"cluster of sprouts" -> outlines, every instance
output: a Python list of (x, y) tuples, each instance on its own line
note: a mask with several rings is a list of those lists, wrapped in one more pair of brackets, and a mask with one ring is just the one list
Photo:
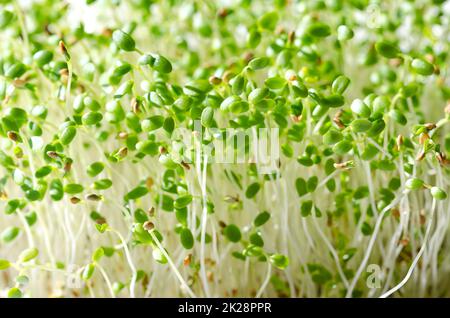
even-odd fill
[[(450, 1), (437, 0), (397, 1), (355, 0), (228, 0), (128, 0), (30, 1), (0, 0), (0, 243), (0, 297), (450, 297), (450, 205), (448, 200), (450, 165)], [(255, 158), (253, 143), (261, 137), (263, 128), (276, 133), (268, 146), (276, 149), (270, 170)], [(217, 140), (224, 143), (233, 160), (224, 163), (218, 160)]]

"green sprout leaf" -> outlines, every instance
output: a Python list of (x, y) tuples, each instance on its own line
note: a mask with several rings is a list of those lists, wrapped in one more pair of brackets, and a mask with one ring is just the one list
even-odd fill
[(226, 226), (224, 230), (224, 233), (228, 240), (235, 243), (240, 241), (242, 236), (241, 233), (240, 229), (235, 225), (233, 224), (229, 224), (231, 225)]
[(265, 211), (257, 215), (253, 222), (256, 227), (259, 227), (263, 225), (268, 222), (271, 216), (269, 212)]
[(121, 49), (125, 51), (134, 51), (135, 49), (135, 42), (133, 38), (127, 33), (121, 30), (116, 30), (115, 32), (114, 30), (112, 37), (115, 44)]
[(270, 262), (276, 267), (283, 270), (286, 269), (289, 264), (289, 260), (285, 255), (279, 254), (275, 254), (271, 256), (270, 257)]
[(192, 248), (194, 244), (194, 238), (191, 231), (187, 228), (183, 228), (180, 233), (180, 239), (181, 243), (185, 249), (192, 249)]

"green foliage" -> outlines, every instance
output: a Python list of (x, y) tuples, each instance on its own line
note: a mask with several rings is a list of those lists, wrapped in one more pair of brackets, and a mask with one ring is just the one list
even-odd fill
[[(401, 288), (394, 296), (448, 296), (445, 278), (449, 230), (444, 218), (448, 204), (450, 139), (450, 93), (448, 74), (450, 45), (446, 32), (449, 28), (448, 9), (443, 0), (386, 2), (362, 1), (149, 1), (72, 1), (69, 6), (59, 1), (41, 0), (25, 4), (20, 1), (0, 1), (0, 208), (3, 212), (0, 227), (0, 268), (6, 276), (0, 281), (6, 297), (48, 296), (47, 291), (61, 291), (61, 297), (149, 296), (211, 297), (228, 295), (268, 297), (328, 297), (387, 296), (413, 266), (409, 283), (422, 288)], [(363, 283), (368, 263), (380, 265), (387, 278), (382, 289), (371, 289)], [(70, 275), (73, 265), (84, 286), (76, 291), (60, 287), (56, 275)], [(164, 281), (169, 269), (179, 282)], [(275, 136), (264, 144), (264, 128)], [(269, 149), (280, 155), (268, 158)], [(87, 4), (89, 15), (79, 9)]]

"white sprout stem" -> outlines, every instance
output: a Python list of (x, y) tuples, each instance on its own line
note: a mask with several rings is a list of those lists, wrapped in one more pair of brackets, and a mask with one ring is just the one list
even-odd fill
[[(437, 217), (438, 222), (437, 223), (435, 232), (432, 236), (430, 240), (430, 254), (432, 254), (432, 283), (437, 286), (438, 276), (438, 254), (439, 250), (442, 245), (449, 223), (449, 217), (450, 207), (449, 205), (446, 212), (444, 208), (441, 203), (440, 206), (441, 207), (437, 206), (438, 211), (443, 211)], [(442, 186), (446, 186), (442, 176), (443, 175), (441, 167), (437, 165), (438, 179), (438, 183)]]
[[(44, 240), (48, 255), (52, 264), (55, 264), (55, 259), (52, 250), (49, 237), (49, 233), (45, 220), (43, 220), (44, 217), (42, 213), (42, 209), (39, 208), (35, 213), (38, 213), (38, 219), (40, 225), (41, 225), (44, 235)], [(38, 211), (39, 209), (39, 214)]]
[(137, 275), (136, 269), (133, 263), (127, 244), (124, 238), (121, 234), (121, 233), (115, 230), (111, 229), (111, 231), (117, 235), (121, 241), (121, 244), (124, 250), (127, 261), (132, 272), (132, 276), (130, 284), (130, 297), (132, 298), (136, 297), (134, 292)]
[[(383, 293), (388, 290), (394, 275), (394, 272), (395, 268), (390, 268), (386, 276), (386, 281), (383, 288), (381, 293)], [(395, 253), (393, 257), (391, 257), (395, 260), (391, 261), (391, 264), (395, 264), (395, 261), (403, 248), (401, 245), (399, 246), (397, 246), (397, 247), (394, 253)], [(373, 297), (373, 296), (376, 292), (375, 288), (374, 290), (373, 288), (369, 296), (369, 297)]]
[(441, 222), (440, 221), (436, 231), (433, 237), (435, 240), (430, 239), (431, 251), (433, 264), (432, 265), (432, 279), (433, 285), (437, 284), (438, 280), (438, 253), (441, 246), (445, 237), (446, 231), (448, 227), (449, 223), (448, 216), (450, 210), (450, 206), (447, 210), (446, 215)]
[(268, 260), (267, 265), (267, 270), (264, 281), (263, 282), (261, 286), (256, 295), (256, 298), (260, 298), (264, 292), (270, 280), (271, 274), (271, 264)]
[(205, 262), (205, 240), (207, 220), (207, 205), (206, 182), (206, 177), (207, 165), (208, 157), (205, 153), (204, 158), (201, 188), (202, 196), (202, 201), (203, 205), (201, 227), (201, 242), (200, 251), (201, 269), (202, 281), (204, 284), (205, 293), (208, 298), (210, 294), (206, 273)]
[(74, 236), (71, 225), (72, 222), (71, 222), (68, 210), (68, 206), (66, 206), (64, 210), (64, 221), (66, 225), (68, 237), (69, 237), (71, 244), (70, 260), (70, 264), (74, 264), (75, 263), (76, 253), (76, 245), (77, 243)]
[[(288, 222), (289, 216), (288, 206), (287, 189), (286, 182), (283, 178), (283, 183), (281, 177), (279, 170), (277, 173), (277, 178), (281, 186), (283, 198), (283, 215), (284, 219), (282, 225), (283, 223), (284, 235), (284, 247), (283, 249), (285, 254), (288, 255), (289, 253), (289, 240), (288, 238), (290, 233), (289, 228), (289, 220)], [(294, 282), (291, 276), (291, 266), (285, 272), (289, 285), (291, 298), (295, 297), (295, 287)]]
[(82, 234), (83, 232), (84, 227), (86, 220), (87, 217), (86, 214), (83, 214), (81, 221), (81, 223), (77, 232), (76, 233), (74, 238), (78, 241), (78, 240)]
[(322, 126), (323, 122), (328, 118), (328, 114), (326, 114), (322, 116), (315, 126), (313, 130), (313, 134), (317, 134)]
[(366, 252), (362, 261), (347, 291), (346, 296), (347, 298), (351, 297), (354, 288), (365, 267), (370, 256), (383, 220), (385, 213), (391, 209), (399, 200), (402, 196), (397, 196), (396, 199), (383, 209), (379, 215), (371, 237), (367, 247)]
[(249, 277), (250, 259), (248, 258), (246, 258), (244, 262), (244, 277), (241, 283), (244, 287), (246, 291), (247, 293), (249, 289)]
[(384, 154), (382, 155), (389, 157), (387, 158), (392, 159), (392, 155), (390, 154), (384, 149), (376, 142), (370, 137), (367, 137), (367, 140), (373, 145), (382, 153)]
[(229, 243), (228, 244), (224, 249), (223, 247), (223, 251), (221, 255), (220, 256), (220, 261), (223, 262), (225, 257), (226, 257), (232, 247), (232, 245), (233, 244)]
[(112, 298), (116, 298), (115, 294), (112, 287), (111, 283), (107, 274), (103, 268), (100, 264), (96, 264), (96, 266), (100, 271), (107, 285), (109, 291)]
[(305, 218), (302, 218), (301, 221), (302, 227), (308, 243), (308, 245), (313, 251), (315, 248), (314, 241), (309, 232), (307, 224)]
[(330, 179), (334, 178), (337, 174), (341, 172), (339, 169), (336, 169), (325, 178), (318, 184), (317, 188), (320, 188), (326, 184)]
[[(377, 217), (378, 215), (378, 210), (375, 201), (375, 195), (373, 179), (371, 173), (369, 165), (366, 161), (365, 163), (364, 161), (363, 166), (367, 177), (367, 181), (369, 189), (369, 194), (370, 202), (373, 212), (374, 216)], [(384, 248), (381, 241), (378, 242), (378, 246), (379, 248), (381, 253), (384, 254)]]
[[(389, 270), (387, 274), (387, 279), (383, 291), (387, 290), (388, 287), (392, 278), (395, 267), (394, 265), (397, 259), (399, 254), (403, 248), (402, 244), (398, 244), (398, 241), (402, 233), (406, 228), (409, 217), (409, 212), (410, 210), (408, 196), (404, 196), (400, 203), (400, 221), (390, 241), (390, 245), (386, 255), (385, 262), (384, 260), (385, 265), (384, 267)], [(374, 288), (370, 293), (371, 297), (376, 291)]]
[(17, 212), (17, 214), (18, 214), (22, 224), (23, 224), (27, 237), (29, 247), (34, 247), (35, 245), (35, 244), (31, 230), (23, 214), (19, 209)]
[[(307, 263), (306, 258), (307, 259), (309, 251), (309, 243), (307, 240), (305, 246), (299, 246), (298, 242), (305, 242), (305, 240), (303, 236), (300, 237), (301, 231), (294, 231), (292, 234), (288, 226), (287, 230), (291, 236), (296, 238), (290, 241), (297, 242), (291, 245), (295, 252), (303, 269), (303, 273), (305, 280), (303, 283), (305, 285), (304, 290), (306, 295), (311, 297), (315, 295), (315, 291), (310, 289), (315, 289), (315, 285), (312, 280), (311, 275), (308, 270), (306, 263)], [(318, 189), (325, 185), (327, 181), (332, 178), (336, 174), (340, 172), (339, 170), (334, 170), (326, 179), (328, 178), (328, 180), (323, 180), (317, 187), (316, 189)], [(289, 190), (291, 196), (297, 196), (296, 190), (290, 187), (284, 190)], [(298, 201), (296, 200), (293, 202), (291, 202), (290, 207), (295, 205), (294, 209), (298, 211)], [(309, 192), (302, 197), (304, 199), (310, 196), (312, 192)], [(291, 168), (293, 168), (295, 163), (291, 163)], [(299, 291), (299, 296), (302, 296), (301, 291)], [(285, 166), (285, 170), (287, 170), (287, 166)], [(305, 236), (307, 234), (303, 233)]]
[(333, 257), (334, 261), (335, 261), (338, 272), (346, 288), (348, 288), (349, 284), (347, 279), (340, 264), (339, 257), (335, 249), (331, 244), (321, 229), (317, 221), (316, 217), (313, 217), (313, 222), (319, 234), (328, 248)]
[(91, 298), (96, 298), (94, 291), (92, 288), (91, 284), (88, 280), (88, 282), (86, 282), (87, 287)]
[(202, 198), (202, 213), (201, 222), (200, 245), (200, 275), (202, 284), (206, 297), (210, 297), (209, 285), (206, 273), (205, 256), (205, 241), (207, 217), (207, 205), (206, 182), (206, 173), (208, 157), (206, 153), (204, 154), (203, 163), (203, 170), (201, 165), (202, 161), (201, 146), (201, 142), (197, 139), (196, 156), (196, 166), (198, 182), (201, 190)]
[(147, 286), (147, 288), (146, 292), (144, 296), (146, 298), (150, 297), (151, 294), (153, 290), (153, 286), (156, 278), (155, 271), (153, 271), (151, 275), (151, 277)]
[[(70, 251), (71, 247), (70, 239), (68, 236), (69, 231), (67, 228), (66, 223), (64, 219), (63, 213), (56, 213), (55, 222), (56, 223), (58, 223), (56, 227), (53, 227), (53, 235), (60, 235), (57, 230), (61, 229), (64, 234), (62, 237), (64, 237), (65, 245), (65, 250), (64, 248), (66, 262), (70, 264), (70, 253), (67, 252)], [(60, 203), (56, 205), (57, 208), (61, 210), (65, 208)]]
[(185, 290), (189, 295), (192, 298), (196, 298), (196, 296), (192, 290), (183, 278), (182, 276), (174, 264), (172, 260), (161, 244), (160, 242), (153, 232), (155, 230), (150, 230), (149, 233), (159, 249), (164, 256), (167, 260), (169, 264), (169, 265)]
[[(35, 157), (31, 148), (30, 147), (28, 142), (24, 142), (24, 147), (26, 151), (29, 161), (30, 166), (30, 170), (32, 174), (33, 187), (34, 186), (36, 186), (36, 181), (35, 172), (36, 172), (34, 160)], [(22, 130), (21, 129), (20, 133), (28, 139), (28, 137), (26, 133)]]
[(413, 273), (416, 266), (426, 248), (428, 237), (430, 233), (433, 221), (435, 209), (436, 207), (436, 199), (433, 198), (431, 213), (429, 222), (428, 223), (424, 239), (420, 250), (413, 261), (406, 275), (402, 281), (390, 290), (380, 296), (380, 298), (386, 298), (388, 297), (397, 291), (401, 288), (406, 284)]

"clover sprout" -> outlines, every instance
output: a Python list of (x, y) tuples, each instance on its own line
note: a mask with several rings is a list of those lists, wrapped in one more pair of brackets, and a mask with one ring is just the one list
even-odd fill
[[(227, 297), (236, 293), (241, 297), (449, 297), (448, 278), (450, 269), (449, 228), (450, 142), (449, 1), (401, 1), (397, 3), (374, 1), (209, 1), (201, 6), (199, 1), (69, 1), (63, 5), (58, 1), (1, 1), (0, 6), (0, 287), (0, 297)], [(377, 288), (373, 288), (370, 272), (377, 265)]]

